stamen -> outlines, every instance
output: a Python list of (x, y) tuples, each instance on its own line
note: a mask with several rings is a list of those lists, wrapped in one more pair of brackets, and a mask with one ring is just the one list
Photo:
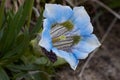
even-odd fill
[(81, 40), (80, 36), (76, 35), (72, 36), (65, 37), (67, 38), (65, 40), (61, 40), (54, 43), (53, 44), (54, 47), (56, 47), (61, 50), (70, 51), (70, 49), (72, 46), (77, 44), (78, 42), (79, 44), (80, 38)]
[(56, 38), (52, 38), (52, 41), (53, 43), (58, 42), (62, 40), (65, 40), (66, 38), (66, 36), (62, 35)]

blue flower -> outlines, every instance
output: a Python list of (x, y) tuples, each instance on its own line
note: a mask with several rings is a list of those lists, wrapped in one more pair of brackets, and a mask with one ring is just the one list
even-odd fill
[(90, 18), (83, 6), (78, 7), (74, 7), (73, 10), (68, 6), (64, 6), (57, 4), (46, 4), (45, 6), (45, 10), (43, 15), (45, 18), (43, 24), (43, 30), (41, 36), (41, 40), (39, 41), (39, 45), (46, 50), (46, 51), (51, 53), (51, 52), (55, 53), (58, 57), (60, 57), (64, 59), (70, 64), (71, 68), (75, 70), (79, 62), (79, 59), (85, 59), (88, 55), (90, 53), (95, 49), (100, 46), (100, 43), (97, 38), (92, 32), (93, 32), (93, 27), (90, 21)]

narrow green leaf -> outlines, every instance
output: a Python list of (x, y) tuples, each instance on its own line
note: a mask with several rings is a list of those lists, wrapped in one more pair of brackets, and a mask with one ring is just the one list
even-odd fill
[(114, 8), (119, 8), (120, 6), (120, 0), (111, 0), (108, 4), (109, 7)]
[(17, 70), (26, 71), (38, 70), (40, 67), (41, 69), (41, 67), (29, 64), (27, 65), (18, 65), (11, 64), (7, 65), (7, 67), (8, 68), (13, 71)]
[(2, 67), (0, 67), (0, 80), (10, 80), (8, 76)]
[(50, 75), (48, 73), (39, 71), (37, 72), (36, 70), (36, 73), (34, 72), (30, 74), (29, 72), (29, 76), (34, 80), (50, 80)]
[[(26, 0), (24, 7), (24, 9), (22, 15), (23, 15), (20, 20), (18, 26), (18, 28), (24, 25), (24, 24), (26, 20), (26, 17), (28, 20), (28, 15), (30, 11), (31, 13), (32, 6), (30, 5), (33, 5), (34, 0)], [(18, 31), (20, 30), (19, 28)], [(29, 24), (29, 21), (28, 22)]]
[(0, 42), (1, 40), (4, 32), (4, 28), (3, 27), (0, 31)]
[(11, 50), (5, 54), (2, 55), (4, 56), (0, 58), (0, 63), (1, 65), (5, 65), (10, 63), (17, 59), (18, 59), (24, 54), (26, 49), (28, 48), (29, 44), (29, 36), (28, 31), (24, 31), (26, 32), (19, 37), (18, 38), (16, 44), (12, 49), (13, 50)]
[(13, 79), (11, 80), (20, 80), (25, 77), (23, 76), (26, 76), (27, 72), (20, 72), (18, 73), (13, 75)]
[(2, 0), (2, 2), (0, 8), (0, 30), (2, 25), (3, 20), (4, 10), (4, 5), (6, 0)]
[(21, 29), (25, 23), (25, 22), (28, 17), (28, 13), (29, 15), (28, 11), (29, 13), (31, 9), (31, 3), (32, 5), (34, 0), (25, 0), (25, 3), (22, 10), (21, 8), (15, 16), (13, 20), (11, 20), (11, 24), (7, 27), (10, 27), (8, 29), (6, 38), (4, 44), (5, 42), (3, 49), (6, 49), (4, 51), (10, 50), (9, 49), (15, 41), (16, 38)]
[(42, 65), (40, 64), (44, 65), (48, 63), (48, 59), (47, 59), (44, 57), (39, 57), (41, 58), (36, 58), (35, 63), (35, 64)]
[(30, 24), (32, 12), (32, 9), (34, 1), (35, 0), (31, 0), (31, 3), (29, 9), (30, 9), (28, 13), (29, 15), (28, 16), (28, 20), (27, 25), (29, 28)]
[[(17, 30), (16, 27), (19, 22), (19, 21), (21, 17), (21, 15), (23, 11), (23, 7), (20, 7), (19, 11), (16, 13), (17, 14), (11, 17), (11, 15), (7, 17), (9, 17), (8, 20), (8, 25), (6, 29), (6, 33), (4, 33), (3, 44), (4, 42), (3, 49), (1, 50), (5, 51), (6, 51), (10, 48), (8, 47), (11, 47), (11, 43), (12, 45), (15, 40), (15, 36), (17, 36), (17, 32), (16, 34)], [(13, 18), (12, 19), (12, 17), (13, 17)], [(9, 20), (9, 18), (10, 18), (10, 19)], [(5, 49), (6, 50), (4, 50), (4, 49)]]
[(62, 65), (66, 63), (66, 61), (62, 58), (58, 57), (58, 60), (52, 65), (56, 67)]
[(38, 31), (42, 31), (42, 26), (43, 20), (42, 22), (43, 18), (43, 10), (41, 10), (41, 13), (39, 17), (35, 27), (32, 29), (31, 33), (34, 34), (38, 33)]

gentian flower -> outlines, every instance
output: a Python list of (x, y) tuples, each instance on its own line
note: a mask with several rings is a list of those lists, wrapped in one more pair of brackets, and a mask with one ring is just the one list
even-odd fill
[(79, 59), (85, 59), (88, 55), (91, 52), (95, 49), (100, 46), (100, 43), (97, 38), (92, 32), (93, 32), (93, 27), (90, 21), (90, 18), (83, 6), (78, 7), (74, 7), (73, 10), (68, 6), (64, 6), (57, 4), (46, 4), (45, 6), (45, 10), (43, 14), (43, 15), (45, 18), (43, 24), (43, 30), (41, 36), (41, 41), (40, 39), (39, 44), (42, 48), (42, 49), (48, 56), (51, 60), (53, 62), (57, 60), (56, 56), (63, 58), (66, 61), (70, 64), (71, 68), (75, 70), (79, 62)]

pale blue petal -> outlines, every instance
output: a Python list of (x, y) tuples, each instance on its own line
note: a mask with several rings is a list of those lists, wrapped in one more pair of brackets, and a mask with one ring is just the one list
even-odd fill
[(50, 34), (51, 24), (49, 20), (48, 19), (44, 19), (43, 26), (43, 30), (41, 36), (41, 38), (39, 44), (42, 48), (43, 47), (48, 51), (50, 51), (52, 48), (52, 40)]
[(73, 10), (73, 12), (74, 12), (72, 17), (71, 20), (73, 22), (74, 26), (74, 30), (73, 31), (79, 30), (81, 36), (82, 35), (87, 35), (92, 33), (93, 31), (93, 27), (90, 21), (90, 18), (87, 12), (84, 8), (83, 6), (79, 7), (75, 7)]
[(72, 31), (68, 33), (69, 37), (71, 35), (81, 35), (79, 36), (91, 35), (90, 33), (94, 32), (93, 31), (93, 27), (91, 23), (90, 22), (87, 26), (86, 24), (86, 28), (78, 27), (80, 28), (76, 27), (72, 30)]
[(91, 35), (82, 37), (82, 38), (78, 44), (74, 46), (73, 47), (72, 51), (77, 58), (78, 59), (83, 59), (87, 57), (90, 52), (91, 52), (101, 45), (97, 38), (94, 34)]
[(72, 49), (72, 51), (74, 55), (77, 59), (85, 59), (88, 55), (89, 53), (76, 48), (74, 49)]
[(59, 50), (55, 48), (53, 48), (52, 51), (58, 56), (66, 60), (70, 65), (73, 70), (75, 70), (79, 62), (78, 58), (77, 60), (76, 58), (72, 53), (64, 52), (66, 51)]
[(43, 16), (44, 14), (44, 17), (50, 20), (55, 23), (61, 23), (67, 20), (71, 17), (73, 13), (72, 9), (68, 6), (63, 6), (59, 4), (46, 4), (45, 6), (45, 10)]

